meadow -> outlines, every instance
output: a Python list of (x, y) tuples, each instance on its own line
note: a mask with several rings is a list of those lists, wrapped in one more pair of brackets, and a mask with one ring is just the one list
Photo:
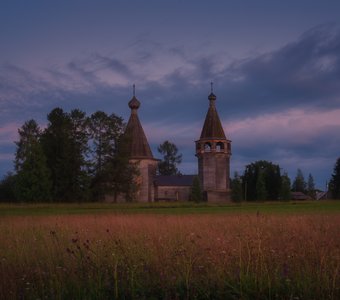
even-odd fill
[(191, 204), (115, 205), (104, 204), (68, 205), (0, 205), (0, 299), (340, 299), (340, 202), (283, 203), (224, 205)]

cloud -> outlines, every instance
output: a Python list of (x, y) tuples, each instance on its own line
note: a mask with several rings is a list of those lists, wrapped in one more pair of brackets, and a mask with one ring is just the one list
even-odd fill
[(18, 128), (21, 127), (17, 124), (19, 123), (8, 123), (3, 126), (0, 127), (0, 144), (1, 146), (6, 145), (13, 144), (13, 141), (17, 140), (18, 136)]
[[(187, 47), (170, 47), (143, 37), (119, 51), (111, 52), (97, 52), (90, 55), (71, 59), (62, 63), (45, 65), (41, 68), (30, 69), (7, 63), (0, 65), (0, 98), (1, 128), (18, 128), (28, 119), (34, 118), (41, 122), (45, 121), (47, 113), (58, 105), (66, 110), (80, 108), (89, 114), (97, 110), (102, 110), (129, 118), (129, 110), (127, 103), (132, 95), (132, 84), (137, 83), (136, 95), (142, 104), (139, 114), (150, 143), (155, 148), (160, 143), (167, 139), (176, 143), (184, 154), (183, 160), (188, 173), (197, 163), (194, 154), (194, 140), (198, 138), (208, 106), (207, 96), (210, 92), (210, 81), (214, 81), (214, 92), (217, 96), (216, 104), (227, 134), (233, 141), (233, 151), (232, 164), (236, 169), (257, 159), (270, 159), (291, 169), (299, 164), (325, 173), (326, 168), (332, 169), (331, 163), (338, 155), (340, 145), (338, 116), (340, 112), (340, 29), (332, 24), (326, 24), (311, 29), (283, 47), (267, 53), (253, 54), (243, 59), (233, 60), (224, 51), (212, 52), (195, 51)], [(15, 139), (14, 135), (4, 131), (0, 135), (0, 141), (7, 141)]]
[(220, 75), (220, 80), (223, 85), (222, 94), (227, 96), (233, 112), (241, 113), (240, 108), (244, 108), (247, 114), (258, 114), (264, 112), (270, 112), (291, 107), (317, 107), (321, 109), (340, 106), (340, 29), (329, 25), (323, 25), (312, 29), (300, 37), (297, 41), (290, 43), (278, 50), (242, 60), (233, 62)]

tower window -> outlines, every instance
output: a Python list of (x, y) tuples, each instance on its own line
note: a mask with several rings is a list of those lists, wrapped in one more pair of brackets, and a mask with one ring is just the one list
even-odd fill
[(207, 152), (211, 152), (211, 143), (207, 142), (208, 143), (205, 143), (204, 147), (204, 151)]
[(216, 151), (219, 152), (223, 151), (224, 149), (224, 144), (222, 142), (218, 142), (216, 145)]

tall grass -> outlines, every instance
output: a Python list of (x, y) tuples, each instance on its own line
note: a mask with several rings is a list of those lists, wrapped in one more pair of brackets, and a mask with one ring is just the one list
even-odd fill
[(340, 219), (338, 214), (277, 216), (256, 214), (248, 215), (187, 215), (183, 216), (151, 215), (111, 215), (4, 217), (0, 219), (0, 299), (340, 299)]

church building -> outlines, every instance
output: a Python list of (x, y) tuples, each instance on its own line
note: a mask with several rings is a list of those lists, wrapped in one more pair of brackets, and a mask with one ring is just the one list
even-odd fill
[(130, 117), (126, 129), (125, 134), (130, 141), (128, 150), (130, 163), (137, 166), (139, 173), (136, 179), (137, 189), (135, 201), (140, 202), (169, 201), (189, 201), (193, 182), (195, 176), (199, 178), (204, 199), (209, 202), (219, 202), (230, 201), (230, 169), (231, 141), (226, 138), (215, 104), (216, 98), (211, 87), (211, 92), (208, 97), (209, 101), (209, 106), (199, 140), (195, 141), (196, 147), (195, 154), (198, 160), (198, 175), (181, 175), (168, 176), (156, 175), (158, 160), (154, 158), (142, 126), (138, 116), (138, 110), (141, 104), (139, 100), (135, 97), (135, 86), (133, 89), (133, 96), (128, 104), (131, 110)]

